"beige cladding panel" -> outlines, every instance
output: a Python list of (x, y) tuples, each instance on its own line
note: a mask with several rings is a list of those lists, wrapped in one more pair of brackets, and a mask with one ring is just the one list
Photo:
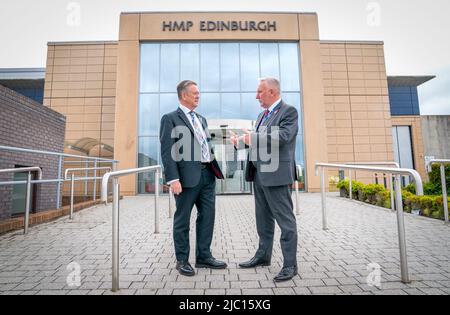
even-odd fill
[[(141, 41), (150, 40), (299, 40), (298, 23), (298, 14), (275, 14), (253, 13), (180, 13), (173, 14), (149, 13), (144, 13), (140, 15), (140, 33), (139, 38)], [(276, 22), (276, 31), (273, 31), (273, 27), (266, 31), (231, 31), (225, 30), (201, 31), (203, 25), (203, 29), (208, 28), (208, 21), (212, 29), (213, 24), (218, 28), (216, 23), (221, 21), (227, 22), (235, 21), (244, 25), (246, 21), (252, 21), (256, 22), (256, 27), (260, 22), (262, 27), (270, 28), (268, 23)], [(177, 22), (178, 23), (184, 22), (186, 27), (189, 20), (193, 25), (188, 31), (176, 30), (178, 31), (163, 30), (163, 23)]]
[[(113, 145), (111, 134), (114, 129), (113, 117), (115, 112), (114, 103), (116, 78), (117, 50), (118, 45), (113, 43), (102, 43), (94, 45), (90, 43), (63, 43), (48, 46), (47, 67), (45, 94), (45, 105), (67, 116), (65, 141), (71, 145), (83, 138), (93, 138), (103, 143)], [(110, 157), (111, 153), (103, 150), (101, 153), (103, 157)], [(89, 153), (93, 156), (99, 153), (95, 148)]]
[[(139, 68), (139, 41), (120, 41), (118, 53), (117, 80), (116, 102), (115, 115), (114, 158), (120, 161), (119, 165), (119, 169), (135, 168), (137, 164), (137, 126), (138, 96)], [(128, 176), (120, 179), (122, 193), (128, 195), (134, 195), (136, 192), (135, 176)]]
[(303, 103), (306, 163), (308, 178), (308, 191), (313, 192), (319, 191), (320, 187), (320, 182), (319, 177), (314, 176), (316, 162), (328, 162), (327, 145), (327, 135), (325, 115), (326, 111), (323, 85), (321, 69), (320, 48), (320, 41), (305, 41), (301, 43), (301, 66), (303, 87)]

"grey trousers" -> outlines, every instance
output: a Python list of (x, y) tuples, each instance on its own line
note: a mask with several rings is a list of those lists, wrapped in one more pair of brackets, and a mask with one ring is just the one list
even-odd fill
[(269, 261), (271, 260), (274, 237), (275, 220), (281, 229), (281, 234), (280, 243), (284, 260), (283, 267), (297, 266), (297, 261), (296, 257), (297, 251), (297, 230), (296, 219), (293, 210), (293, 204), (291, 196), (291, 191), (288, 185), (283, 186), (269, 187), (263, 186), (256, 173), (254, 184), (256, 222), (259, 239), (259, 247), (255, 256), (263, 259)]

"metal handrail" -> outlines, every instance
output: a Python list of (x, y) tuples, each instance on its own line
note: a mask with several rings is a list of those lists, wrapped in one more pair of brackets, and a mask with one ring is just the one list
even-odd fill
[(28, 174), (26, 184), (27, 184), (26, 189), (26, 203), (24, 221), (24, 234), (28, 234), (29, 220), (29, 216), (31, 200), (30, 201), (31, 189), (31, 172), (36, 171), (38, 172), (38, 178), (42, 180), (42, 172), (41, 168), (36, 166), (37, 167), (28, 167), (9, 169), (4, 169), (0, 170), (0, 173), (11, 173), (28, 172)]
[[(68, 178), (68, 173), (71, 173), (71, 179), (70, 177), (71, 182), (70, 193), (70, 212), (69, 219), (71, 220), (73, 219), (74, 203), (74, 188), (75, 176), (74, 172), (79, 171), (85, 171), (94, 170), (94, 178), (96, 178), (96, 174), (97, 170), (107, 170), (111, 171), (111, 167), (96, 167), (92, 168), (69, 168), (65, 170), (64, 178), (67, 180)], [(96, 196), (96, 185), (97, 181), (98, 180), (94, 179), (94, 184), (93, 199), (95, 202)]]
[(161, 165), (152, 166), (139, 168), (116, 171), (107, 173), (103, 175), (101, 196), (103, 202), (107, 203), (108, 187), (109, 178), (113, 178), (113, 195), (112, 218), (112, 291), (115, 292), (119, 289), (119, 198), (120, 194), (119, 181), (118, 177), (134, 174), (150, 172), (155, 172), (155, 233), (159, 233), (159, 181), (161, 174)]
[[(34, 184), (54, 183), (61, 183), (68, 182), (71, 180), (69, 179), (47, 179), (45, 180), (32, 180), (31, 183)], [(20, 181), (12, 181), (0, 182), (0, 186), (5, 185), (14, 185), (25, 184), (28, 182), (24, 180)], [(102, 179), (102, 177), (101, 177), (82, 177), (78, 178), (75, 178), (75, 181), (97, 180)]]
[(110, 159), (95, 157), (83, 156), (70, 154), (47, 151), (29, 149), (21, 148), (6, 146), (1, 146), (0, 144), (0, 150), (14, 151), (19, 152), (32, 153), (50, 155), (60, 156), (67, 157), (81, 158), (85, 160), (96, 160), (106, 162), (112, 162), (117, 163), (120, 161)]
[(325, 185), (325, 169), (329, 168), (334, 169), (360, 170), (389, 173), (395, 175), (395, 188), (397, 208), (397, 220), (399, 243), (402, 282), (406, 283), (410, 283), (408, 270), (406, 244), (402, 196), (401, 189), (401, 175), (410, 175), (415, 179), (417, 195), (423, 195), (423, 187), (422, 180), (418, 172), (412, 169), (406, 169), (386, 168), (363, 166), (353, 166), (341, 164), (315, 163), (315, 175), (318, 176), (318, 169), (321, 168), (321, 184), (322, 206), (322, 219), (323, 229), (327, 230), (326, 204)]
[[(377, 166), (386, 165), (391, 165), (397, 167), (395, 168), (400, 168), (400, 167), (399, 163), (395, 162), (391, 161), (393, 162), (348, 162), (343, 164), (350, 165), (379, 165)], [(393, 183), (392, 174), (389, 174), (389, 181), (391, 200), (391, 208), (394, 212), (395, 211), (394, 190)], [(352, 201), (352, 170), (348, 170), (349, 174), (349, 197)]]
[(448, 208), (449, 208), (448, 202), (447, 191), (446, 183), (445, 170), (445, 164), (450, 164), (450, 160), (448, 159), (432, 159), (427, 162), (427, 168), (430, 173), (431, 171), (431, 165), (434, 164), (440, 164), (440, 173), (443, 198), (444, 214), (445, 219), (445, 223), (449, 223), (449, 212)]
[[(84, 156), (57, 152), (38, 150), (22, 148), (7, 146), (0, 145), (0, 150), (6, 151), (19, 152), (39, 154), (45, 155), (56, 156), (58, 157), (58, 180), (62, 178), (63, 160), (64, 157), (80, 159), (80, 161), (64, 161), (64, 163), (74, 163), (72, 162), (81, 163), (86, 163), (87, 168), (89, 162), (93, 162), (95, 167), (97, 167), (97, 163), (112, 163), (113, 167), (120, 161), (105, 158)], [(60, 209), (61, 205), (60, 201), (61, 191), (61, 185), (59, 184), (57, 185), (56, 200), (56, 209)], [(87, 181), (85, 181), (85, 194), (87, 194)], [(61, 183), (61, 181), (58, 182)]]

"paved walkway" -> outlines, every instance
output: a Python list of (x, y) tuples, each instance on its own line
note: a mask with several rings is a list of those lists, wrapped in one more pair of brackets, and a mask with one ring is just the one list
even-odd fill
[[(395, 214), (387, 210), (342, 199), (332, 194), (327, 198), (330, 231), (321, 230), (321, 217), (320, 194), (302, 194), (300, 198), (301, 214), (297, 217), (299, 236), (299, 275), (289, 282), (275, 283), (271, 280), (280, 270), (282, 263), (279, 241), (279, 230), (277, 226), (272, 266), (246, 270), (238, 268), (237, 264), (251, 257), (255, 251), (257, 243), (252, 196), (220, 196), (217, 200), (217, 210), (213, 249), (215, 257), (227, 261), (229, 268), (225, 270), (198, 269), (195, 277), (181, 277), (176, 270), (171, 231), (171, 221), (168, 217), (168, 198), (163, 196), (161, 202), (161, 234), (153, 234), (153, 197), (130, 197), (121, 201), (121, 237), (120, 290), (117, 294), (220, 294), (256, 295), (262, 294), (450, 294), (450, 227), (440, 221), (405, 215), (409, 269), (412, 283), (403, 285), (400, 280), (399, 255), (396, 220)], [(111, 206), (101, 205), (76, 213), (73, 222), (66, 218), (31, 228), (29, 234), (25, 236), (18, 232), (8, 234), (0, 237), (0, 294), (111, 294)], [(191, 236), (191, 264), (194, 258), (195, 214), (193, 213)], [(371, 266), (380, 266), (380, 287), (367, 285), (376, 283), (377, 269)]]

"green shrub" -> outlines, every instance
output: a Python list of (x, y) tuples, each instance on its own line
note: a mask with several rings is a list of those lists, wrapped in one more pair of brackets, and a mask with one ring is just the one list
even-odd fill
[[(440, 195), (442, 194), (441, 181), (440, 169), (440, 165), (436, 164), (432, 165), (432, 170), (429, 174), (430, 183), (434, 186), (429, 185), (433, 188), (433, 195)], [(446, 179), (447, 191), (450, 191), (450, 164), (446, 164), (448, 165), (445, 165), (445, 175)]]
[(370, 184), (368, 185), (367, 185), (362, 188), (362, 192), (364, 197), (364, 201), (368, 200), (367, 201), (372, 204), (377, 204), (377, 200), (376, 195), (381, 192), (385, 191), (385, 187), (379, 184)]
[(412, 184), (410, 184), (403, 189), (413, 194), (416, 194), (416, 188), (415, 184), (410, 183)]
[[(407, 185), (409, 186), (402, 190), (402, 194), (403, 210), (409, 213), (413, 210), (420, 210), (421, 215), (438, 219), (444, 219), (444, 214), (443, 197), (432, 195), (418, 196), (411, 192), (416, 190), (414, 185)], [(365, 185), (361, 182), (353, 181), (352, 184), (353, 198), (356, 199), (390, 209), (391, 207), (390, 190), (385, 189), (382, 185), (374, 184)], [(337, 188), (342, 188), (346, 190), (348, 198), (349, 180), (342, 180), (337, 184)], [(450, 198), (447, 199), (450, 203)]]

